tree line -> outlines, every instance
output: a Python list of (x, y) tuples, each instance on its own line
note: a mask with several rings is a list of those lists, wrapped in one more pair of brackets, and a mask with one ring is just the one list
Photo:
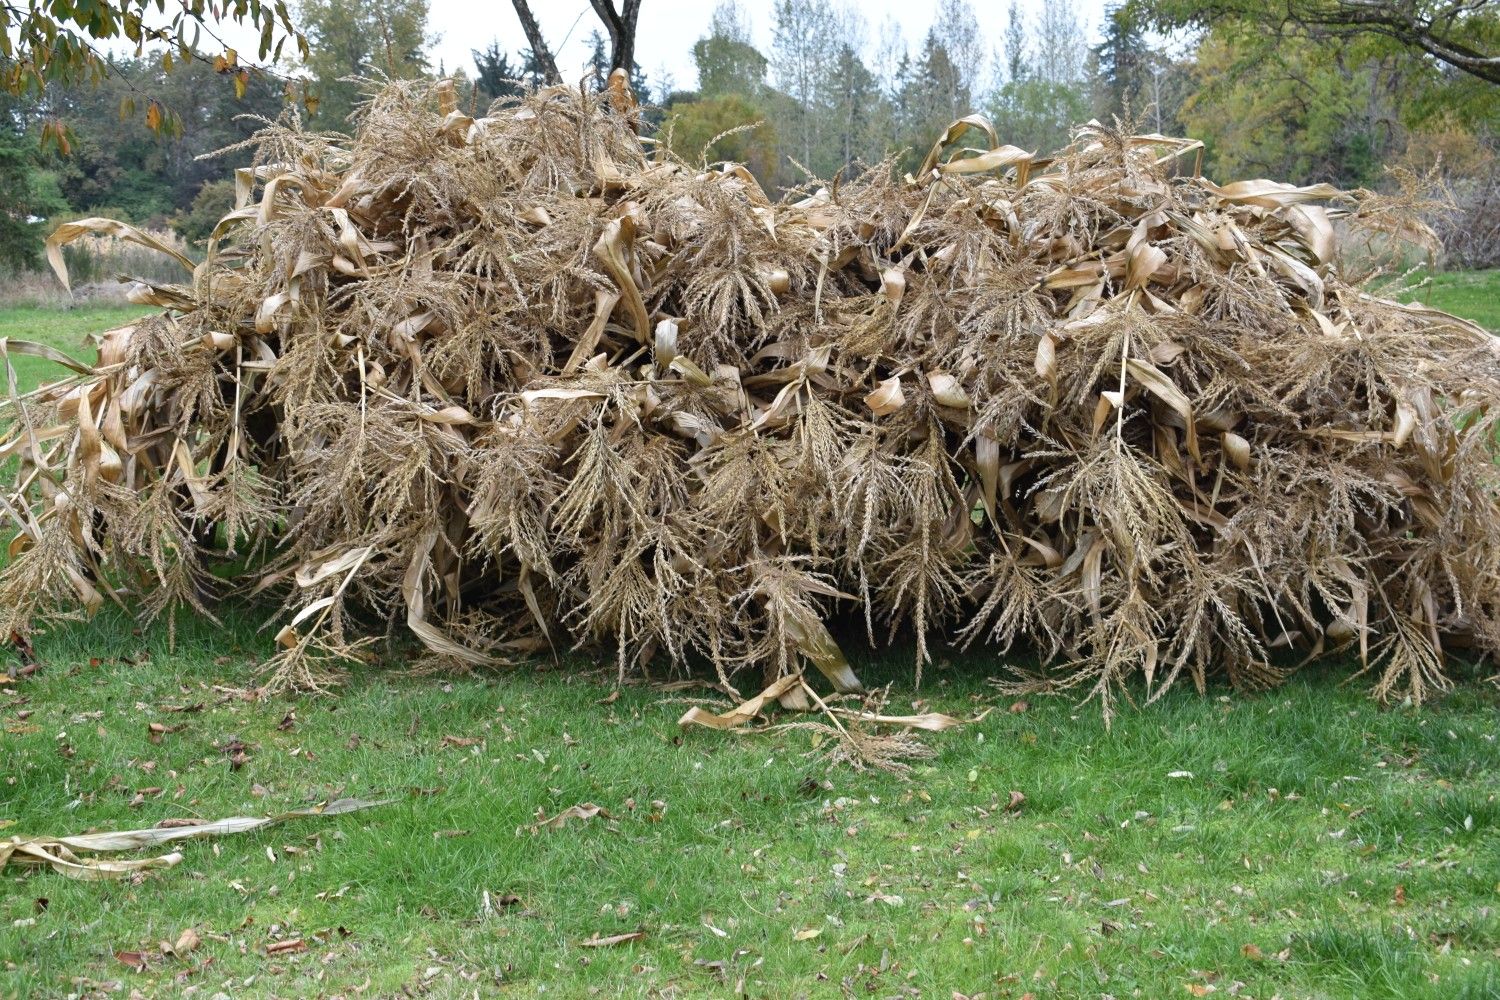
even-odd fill
[[(1004, 142), (1045, 153), (1067, 145), (1071, 127), (1093, 117), (1139, 130), (1204, 139), (1206, 172), (1225, 178), (1264, 176), (1301, 183), (1328, 181), (1344, 187), (1390, 185), (1389, 167), (1436, 172), (1469, 216), (1453, 232), (1470, 243), (1487, 231), (1500, 246), (1500, 191), (1496, 190), (1500, 89), (1487, 77), (1500, 36), (1500, 17), (1485, 0), (1423, 0), (1384, 7), (1425, 10), (1425, 22), (1359, 29), (1337, 19), (1349, 0), (1292, 0), (1284, 8), (1241, 0), (1131, 0), (1108, 8), (1101, 24), (1089, 30), (1072, 0), (1050, 0), (1038, 10), (1010, 1), (999, 37), (984, 34), (969, 0), (937, 0), (931, 27), (909, 38), (897, 22), (869, 23), (854, 5), (830, 0), (776, 0), (763, 26), (736, 0), (722, 0), (693, 48), (694, 86), (647, 77), (632, 58), (638, 0), (617, 11), (607, 0), (592, 0), (609, 37), (593, 31), (587, 85), (602, 89), (612, 65), (627, 66), (648, 127), (688, 162), (741, 161), (772, 191), (882, 165), (910, 171), (949, 122), (976, 110), (993, 120)], [(233, 199), (225, 161), (201, 157), (241, 141), (292, 103), (309, 128), (343, 130), (373, 78), (457, 75), (476, 110), (558, 77), (533, 18), (524, 39), (496, 39), (473, 53), (470, 66), (433, 64), (426, 0), (304, 0), (291, 11), (306, 46), (290, 70), (246, 70), (235, 57), (195, 58), (181, 46), (110, 60), (105, 72), (0, 92), (0, 237), (0, 268), (35, 266), (42, 220), (106, 212), (137, 222), (171, 225), (190, 239), (202, 239)], [(1494, 248), (1477, 250), (1466, 263), (1500, 263)], [(756, 27), (769, 28), (769, 47), (756, 45)]]

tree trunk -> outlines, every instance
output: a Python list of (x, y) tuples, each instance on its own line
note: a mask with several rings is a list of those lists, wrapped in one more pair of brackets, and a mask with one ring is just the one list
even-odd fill
[(554, 60), (534, 16), (530, 10), (527, 0), (513, 0), (513, 5), (529, 43), (536, 63), (542, 70), (548, 84), (560, 84), (562, 79)]
[(628, 75), (633, 73), (635, 64), (634, 51), (637, 23), (641, 0), (622, 0), (622, 7), (617, 12), (613, 0), (590, 0), (592, 6), (604, 25), (611, 41), (611, 70), (622, 69)]

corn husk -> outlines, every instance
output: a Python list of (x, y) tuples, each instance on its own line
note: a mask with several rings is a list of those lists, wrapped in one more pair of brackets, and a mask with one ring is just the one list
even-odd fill
[[(1282, 678), (1278, 649), (1350, 653), (1373, 673), (1377, 695), (1422, 697), (1447, 685), (1447, 649), (1500, 650), (1500, 512), (1496, 463), (1500, 349), (1484, 329), (1438, 311), (1388, 302), (1342, 278), (1339, 233), (1357, 234), (1363, 195), (1252, 179), (1219, 185), (1183, 172), (1198, 144), (1086, 125), (1062, 153), (1042, 161), (973, 117), (950, 126), (917, 175), (898, 180), (888, 166), (774, 201), (742, 167), (690, 165), (638, 140), (632, 119), (588, 95), (546, 88), (470, 118), (418, 83), (398, 83), (373, 98), (351, 139), (305, 132), (287, 120), (263, 131), (254, 164), (238, 173), (241, 197), (187, 284), (145, 291), (164, 311), (102, 338), (98, 361), (23, 398), (11, 382), (7, 512), (17, 531), (0, 589), (7, 625), (24, 633), (36, 616), (118, 600), (150, 617), (183, 605), (206, 613), (231, 589), (278, 593), (287, 607), (270, 686), (322, 686), (386, 627), (405, 631), (443, 660), (478, 667), (578, 645), (611, 650), (622, 674), (647, 661), (762, 673), (760, 687), (811, 666), (840, 691), (860, 686), (843, 646), (915, 635), (917, 678), (935, 640), (992, 649), (995, 670), (1018, 641), (1052, 665), (1048, 683), (1110, 700), (1135, 679), (1156, 695), (1183, 679), (1258, 687)], [(127, 226), (84, 219), (62, 238), (87, 230), (139, 239)], [(0, 352), (46, 354), (13, 341)]]

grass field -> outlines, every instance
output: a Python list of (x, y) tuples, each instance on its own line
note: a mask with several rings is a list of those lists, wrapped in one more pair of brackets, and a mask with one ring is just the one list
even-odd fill
[[(1471, 999), (1500, 997), (1500, 691), (1474, 682), (1435, 706), (1381, 708), (1317, 668), (1263, 696), (1179, 690), (1148, 710), (1127, 708), (1107, 732), (1093, 707), (1049, 697), (1018, 706), (981, 680), (997, 665), (979, 656), (942, 658), (920, 691), (911, 690), (908, 650), (855, 663), (866, 680), (895, 682), (892, 710), (931, 709), (983, 721), (923, 738), (938, 754), (907, 778), (825, 766), (810, 732), (788, 729), (739, 736), (677, 729), (687, 703), (721, 704), (712, 691), (614, 687), (610, 663), (459, 677), (408, 677), (397, 647), (335, 698), (255, 701), (242, 695), (272, 644), (252, 608), (231, 606), (222, 625), (195, 621), (140, 632), (117, 614), (61, 628), (38, 641), (41, 670), (0, 690), (0, 837), (149, 826), (164, 818), (263, 814), (343, 795), (392, 800), (371, 811), (181, 846), (183, 863), (130, 882), (79, 882), (36, 870), (0, 872), (0, 996), (462, 997), (483, 996), (894, 996), (1018, 998), (1234, 997)], [(127, 320), (135, 311), (48, 313), (0, 310), (0, 335), (44, 339), (77, 352), (81, 334)], [(1434, 289), (1431, 305), (1493, 307), (1495, 275)], [(548, 830), (537, 820), (589, 802), (610, 813)], [(189, 927), (200, 943), (183, 957), (161, 952)], [(586, 941), (640, 932), (642, 938), (600, 948)]]
[(1417, 292), (1412, 298), (1431, 306), (1471, 319), (1494, 331), (1500, 331), (1500, 270), (1460, 271), (1433, 275), (1431, 287)]
[[(151, 312), (148, 308), (129, 305), (83, 305), (66, 310), (41, 307), (0, 307), (0, 335), (9, 339), (35, 341), (57, 348), (81, 361), (91, 361), (94, 356), (92, 345), (87, 342), (87, 334), (103, 332)], [(20, 386), (32, 386), (48, 378), (56, 378), (69, 374), (64, 368), (46, 360), (16, 355), (11, 360)]]

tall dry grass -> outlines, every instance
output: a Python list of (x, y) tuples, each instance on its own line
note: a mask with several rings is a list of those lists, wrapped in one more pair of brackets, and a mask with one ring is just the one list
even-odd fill
[[(131, 284), (140, 281), (161, 283), (178, 280), (182, 271), (172, 260), (159, 252), (129, 241), (118, 240), (107, 236), (90, 234), (75, 240), (61, 250), (72, 281), (71, 290), (60, 284), (50, 272), (21, 272), (0, 276), (0, 306), (64, 307), (81, 302), (104, 303), (123, 303), (127, 301)], [(188, 256), (195, 253), (182, 238), (171, 229), (146, 229), (154, 239)], [(61, 225), (73, 221), (62, 218)]]

